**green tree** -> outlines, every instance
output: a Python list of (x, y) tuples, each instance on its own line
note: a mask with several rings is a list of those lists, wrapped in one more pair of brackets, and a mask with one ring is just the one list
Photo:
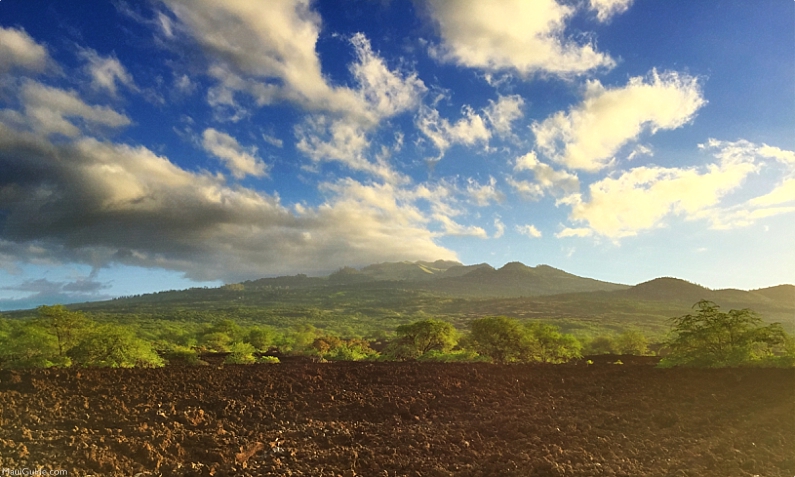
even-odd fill
[(430, 319), (413, 322), (409, 324), (398, 326), (396, 330), (397, 337), (390, 345), (386, 353), (396, 359), (416, 359), (432, 351), (446, 353), (454, 348), (458, 340), (458, 333), (451, 323), (439, 320)]
[(91, 326), (92, 322), (81, 312), (70, 311), (62, 305), (56, 305), (52, 306), (41, 306), (37, 308), (38, 322), (52, 333), (56, 340), (59, 356), (66, 356), (66, 354), (77, 342), (85, 331)]
[(254, 346), (257, 350), (266, 351), (276, 342), (277, 336), (277, 332), (272, 328), (265, 326), (256, 326), (249, 329), (249, 330), (244, 341), (249, 343)]
[(202, 333), (199, 343), (199, 347), (204, 350), (218, 352), (226, 352), (230, 351), (230, 348), (233, 343), (233, 339), (227, 333), (219, 332)]
[(470, 333), (467, 338), (467, 345), (479, 354), (490, 358), (498, 363), (506, 363), (520, 361), (533, 355), (535, 346), (525, 329), (518, 320), (502, 316), (486, 317), (472, 321), (470, 325)]
[(646, 337), (642, 332), (633, 329), (629, 329), (618, 335), (615, 340), (615, 345), (619, 352), (622, 354), (641, 356), (648, 354), (648, 341)]
[(231, 319), (226, 318), (217, 320), (210, 325), (204, 332), (204, 334), (223, 333), (230, 337), (234, 342), (241, 341), (244, 336), (244, 332), (242, 327), (238, 323)]
[(717, 304), (703, 299), (693, 306), (697, 313), (671, 318), (672, 333), (666, 344), (670, 354), (661, 361), (661, 366), (690, 366), (719, 367), (754, 364), (786, 353), (791, 340), (779, 323), (775, 323), (765, 326), (759, 316), (749, 309), (733, 310), (721, 312)]
[(27, 321), (11, 324), (7, 327), (0, 343), (0, 367), (7, 368), (45, 368), (53, 366), (68, 366), (72, 363), (68, 358), (60, 355), (57, 340), (47, 327), (35, 321)]
[(132, 330), (122, 326), (106, 324), (97, 327), (90, 332), (75, 346), (67, 353), (76, 365), (87, 367), (106, 367), (119, 368), (142, 367), (160, 367), (164, 365), (164, 361), (155, 351), (149, 343), (135, 336)]
[(536, 345), (531, 347), (534, 353), (531, 360), (547, 363), (562, 363), (581, 356), (582, 345), (574, 336), (562, 333), (556, 326), (536, 322), (525, 325), (526, 332)]
[(585, 348), (585, 353), (591, 355), (612, 354), (616, 354), (620, 351), (613, 336), (604, 335), (600, 335), (591, 339), (587, 344)]

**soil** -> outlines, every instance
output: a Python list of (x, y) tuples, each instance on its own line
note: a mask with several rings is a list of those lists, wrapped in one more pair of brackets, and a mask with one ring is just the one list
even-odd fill
[(384, 363), (285, 363), (278, 365), (180, 367), (117, 370), (79, 369), (0, 372), (0, 469), (66, 469), (72, 475), (133, 476), (227, 475), (252, 476), (523, 476), (737, 476), (792, 477), (795, 473), (795, 369), (659, 369), (647, 364), (580, 363), (573, 365), (516, 365)]

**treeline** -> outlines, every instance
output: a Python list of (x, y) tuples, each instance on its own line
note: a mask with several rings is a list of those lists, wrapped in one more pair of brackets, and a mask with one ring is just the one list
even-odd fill
[(20, 320), (0, 319), (0, 368), (50, 367), (159, 367), (171, 362), (201, 364), (200, 356), (213, 353), (226, 353), (228, 363), (275, 362), (269, 355), (292, 355), (312, 357), (321, 360), (411, 360), (448, 362), (453, 361), (528, 362), (560, 363), (592, 353), (648, 354), (647, 338), (638, 331), (629, 331), (613, 336), (599, 336), (593, 339), (578, 339), (550, 324), (524, 323), (508, 317), (488, 317), (471, 321), (469, 332), (462, 332), (446, 321), (428, 318), (397, 326), (393, 333), (376, 332), (369, 336), (357, 335), (352, 327), (347, 336), (305, 323), (285, 328), (257, 325), (242, 325), (230, 318), (217, 319), (209, 324), (190, 321), (127, 321), (123, 323), (110, 321), (102, 314), (95, 316), (56, 305), (39, 307), (34, 318)]
[[(305, 356), (320, 360), (358, 360), (521, 363), (563, 363), (587, 355), (608, 354), (651, 355), (649, 340), (641, 331), (630, 329), (617, 334), (578, 338), (550, 324), (530, 322), (502, 316), (478, 318), (468, 323), (468, 330), (462, 331), (447, 321), (425, 318), (397, 326), (393, 333), (378, 333), (372, 336), (343, 335), (306, 323), (282, 329), (261, 325), (243, 325), (228, 317), (209, 323), (166, 321), (117, 323), (58, 306), (40, 306), (34, 318), (22, 320), (0, 319), (0, 368), (95, 367), (160, 367), (169, 363), (202, 364), (201, 356), (222, 352), (229, 364), (275, 363), (279, 356)], [(778, 324), (766, 325), (750, 310), (732, 310), (725, 314), (712, 302), (699, 302), (695, 307), (699, 312), (671, 319), (671, 332), (662, 345), (664, 366), (737, 366), (749, 364), (787, 366), (795, 365), (795, 341)]]

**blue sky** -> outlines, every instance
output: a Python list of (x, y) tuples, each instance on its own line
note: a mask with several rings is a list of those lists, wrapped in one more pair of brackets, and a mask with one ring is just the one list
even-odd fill
[(294, 273), (325, 274), (339, 268), (387, 261), (448, 259), (499, 266), (510, 261), (551, 265), (579, 275), (631, 285), (660, 276), (675, 276), (713, 288), (757, 288), (795, 281), (795, 151), (795, 3), (780, 0), (691, 2), (682, 0), (324, 1), (172, 0), (144, 2), (5, 0), (0, 4), (0, 310), (226, 283)]

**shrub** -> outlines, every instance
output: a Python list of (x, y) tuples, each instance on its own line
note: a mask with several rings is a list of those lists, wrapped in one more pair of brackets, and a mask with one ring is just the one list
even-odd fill
[(253, 354), (256, 350), (252, 344), (243, 342), (235, 342), (230, 347), (230, 353), (224, 361), (225, 364), (253, 364), (257, 361)]
[(263, 356), (257, 359), (258, 364), (259, 363), (266, 364), (279, 364), (280, 362), (279, 358), (274, 356)]
[(606, 335), (602, 335), (595, 337), (588, 342), (585, 348), (585, 353), (589, 355), (612, 354), (618, 354), (619, 350), (615, 340), (611, 337)]
[(202, 362), (196, 349), (185, 346), (175, 345), (163, 353), (163, 357), (170, 363), (172, 361), (178, 361), (190, 365), (200, 365)]
[(485, 362), (489, 361), (489, 358), (478, 355), (475, 351), (463, 349), (459, 350), (445, 352), (436, 350), (429, 351), (418, 357), (417, 360), (423, 362), (438, 362), (442, 363), (461, 362)]

